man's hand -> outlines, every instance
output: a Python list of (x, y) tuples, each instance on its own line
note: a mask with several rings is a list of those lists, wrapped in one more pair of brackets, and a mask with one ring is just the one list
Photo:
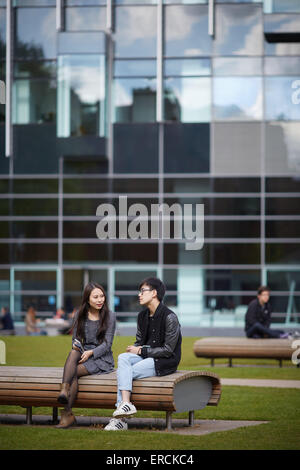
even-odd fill
[(136, 354), (138, 355), (141, 349), (141, 346), (135, 346), (131, 345), (126, 348), (126, 352), (130, 352), (131, 353)]
[(84, 351), (79, 362), (77, 363), (80, 364), (87, 361), (93, 354), (93, 350), (87, 350), (89, 351)]

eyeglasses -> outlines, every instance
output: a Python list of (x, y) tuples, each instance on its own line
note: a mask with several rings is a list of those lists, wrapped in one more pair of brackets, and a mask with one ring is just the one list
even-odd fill
[(152, 291), (154, 289), (142, 289), (138, 291), (138, 295), (143, 295), (143, 293), (148, 291)]

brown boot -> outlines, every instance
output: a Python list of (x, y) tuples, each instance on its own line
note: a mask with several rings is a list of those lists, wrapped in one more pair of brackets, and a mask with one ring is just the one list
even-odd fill
[(71, 410), (61, 410), (61, 416), (60, 423), (55, 427), (58, 428), (67, 428), (71, 426), (76, 423), (76, 419)]
[(57, 399), (59, 403), (64, 404), (68, 404), (68, 400), (70, 385), (69, 383), (62, 383), (61, 386), (61, 390), (59, 395)]

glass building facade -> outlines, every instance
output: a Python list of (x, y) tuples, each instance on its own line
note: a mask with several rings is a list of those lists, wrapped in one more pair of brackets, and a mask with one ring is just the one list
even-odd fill
[[(63, 305), (69, 311), (78, 305), (83, 287), (89, 280), (98, 281), (107, 289), (111, 306), (124, 324), (134, 323), (138, 310), (137, 287), (141, 279), (149, 275), (161, 276), (167, 286), (166, 302), (178, 315), (183, 326), (243, 326), (245, 310), (260, 284), (268, 284), (272, 290), (274, 322), (289, 327), (299, 322), (300, 292), (300, 2), (296, 0), (198, 0), (0, 0), (0, 79), (7, 85), (6, 105), (0, 103), (0, 306), (8, 305), (17, 321), (22, 319), (28, 306), (33, 304), (41, 315), (50, 316), (55, 309)], [(98, 206), (103, 203), (117, 205), (119, 196), (127, 196), (128, 205), (141, 203), (150, 211), (151, 204), (204, 204), (204, 245), (201, 250), (187, 251), (184, 242), (176, 239), (99, 239), (96, 234)]]

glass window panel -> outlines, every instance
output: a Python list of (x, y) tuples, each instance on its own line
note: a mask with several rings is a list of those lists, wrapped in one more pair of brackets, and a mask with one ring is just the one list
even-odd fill
[[(16, 294), (14, 299), (15, 313), (19, 314), (19, 313), (23, 312), (27, 312), (29, 306), (33, 306), (37, 312), (37, 320), (43, 320), (48, 317), (47, 312), (51, 316), (55, 314), (56, 308), (56, 297), (54, 294), (46, 295), (41, 295), (33, 294), (29, 295), (21, 294)], [(21, 319), (19, 315), (15, 315), (15, 320), (20, 321)], [(24, 317), (22, 319), (24, 322)]]
[(157, 31), (156, 10), (156, 6), (135, 6), (133, 7), (117, 6), (115, 10), (115, 57), (156, 57), (156, 39)]
[(157, 4), (158, 2), (158, 0), (115, 0), (115, 3), (118, 4), (132, 4), (136, 5), (143, 4), (141, 5), (148, 4)]
[[(9, 270), (1, 269), (0, 272), (0, 291), (6, 291), (10, 289), (10, 272)], [(1, 296), (2, 298), (2, 295)]]
[(65, 23), (66, 31), (86, 31), (105, 30), (106, 26), (106, 7), (92, 7), (88, 6), (86, 7), (79, 7), (65, 8)]
[(157, 273), (156, 270), (146, 270), (142, 271), (115, 271), (115, 289), (120, 291), (127, 290), (136, 291), (136, 299), (137, 297), (137, 293), (139, 284), (141, 283), (143, 279), (150, 277), (157, 277)]
[(265, 75), (300, 75), (300, 57), (265, 57), (264, 62), (264, 71)]
[(150, 263), (158, 263), (158, 245), (150, 243), (141, 243), (137, 244), (133, 243), (126, 243), (126, 250), (124, 244), (112, 244), (113, 260), (115, 262), (127, 262)]
[(223, 76), (231, 76), (238, 75), (236, 76), (255, 75), (262, 75), (262, 58), (256, 57), (249, 57), (245, 58), (235, 57), (217, 57), (213, 59), (213, 69), (214, 75)]
[(260, 264), (260, 245), (256, 243), (250, 243), (248, 242), (244, 244), (227, 244), (215, 243), (213, 244), (205, 243), (202, 250), (185, 250), (185, 243), (178, 244), (174, 243), (164, 243), (164, 264), (214, 264), (219, 265), (242, 264)]
[(253, 77), (249, 78), (245, 77), (223, 77), (221, 78), (214, 78), (213, 83), (213, 93), (214, 99), (213, 108), (214, 118), (217, 120), (262, 120), (262, 78), (258, 77)]
[(68, 270), (70, 269), (66, 269), (63, 271), (64, 287), (64, 291), (69, 294), (72, 292), (76, 292), (81, 294), (82, 291), (84, 287), (84, 271), (81, 269), (76, 270), (74, 269)]
[(58, 222), (46, 221), (41, 222), (33, 221), (20, 221), (12, 223), (12, 231), (11, 236), (15, 238), (58, 238)]
[(43, 7), (48, 6), (55, 6), (56, 4), (56, 0), (15, 0), (14, 2), (15, 6), (21, 7), (22, 6), (41, 6)]
[(56, 61), (36, 61), (29, 60), (25, 61), (21, 61), (15, 62), (14, 67), (14, 76), (17, 78), (45, 78), (56, 77)]
[(216, 32), (214, 42), (214, 49), (215, 55), (261, 55), (263, 50), (263, 17), (260, 5), (216, 5), (216, 16), (215, 20), (216, 28)]
[(202, 59), (199, 58), (195, 59), (166, 59), (164, 62), (164, 76), (194, 76), (211, 75), (211, 62), (209, 58)]
[(56, 290), (56, 271), (33, 271), (27, 270), (25, 271), (15, 270), (14, 278), (15, 280), (15, 290), (19, 291), (34, 290)]
[(266, 191), (269, 192), (300, 192), (300, 175), (298, 176), (295, 175), (288, 178), (278, 178), (280, 177), (272, 178), (266, 178)]
[(255, 174), (260, 175), (261, 169), (261, 136), (262, 132), (260, 123), (230, 122), (218, 123), (214, 124), (213, 140), (214, 156), (212, 162), (214, 166), (213, 171), (217, 173), (232, 175), (233, 174)]
[(287, 220), (283, 221), (266, 221), (266, 238), (298, 238), (300, 231), (300, 221), (290, 221)]
[(210, 55), (211, 51), (212, 39), (207, 33), (208, 17), (208, 10), (207, 6), (201, 5), (169, 5), (165, 7), (165, 57), (177, 57)]
[(90, 282), (95, 282), (99, 283), (103, 287), (107, 295), (108, 285), (108, 274), (107, 270), (93, 269), (89, 270), (88, 269), (88, 274)]
[(283, 270), (277, 271), (267, 270), (267, 284), (271, 289), (273, 291), (292, 291), (290, 290), (300, 291), (300, 270), (293, 270), (289, 271)]
[(232, 197), (210, 198), (197, 197), (193, 198), (174, 197), (172, 198), (165, 198), (164, 201), (170, 206), (175, 203), (184, 204), (204, 204), (204, 211), (205, 215), (242, 215), (247, 216), (260, 214), (260, 198), (236, 198)]
[(13, 179), (13, 193), (26, 193), (28, 194), (33, 193), (58, 193), (58, 179)]
[[(123, 193), (127, 194), (130, 193), (158, 193), (158, 179), (142, 178), (136, 179), (113, 179), (113, 192), (118, 193), (116, 194)], [(155, 196), (155, 194), (152, 195)]]
[(57, 263), (58, 259), (58, 247), (56, 243), (51, 244), (43, 243), (39, 243), (35, 242), (34, 244), (20, 242), (12, 246), (13, 254), (13, 258), (11, 259), (11, 263), (48, 263), (50, 262)]
[(270, 197), (266, 199), (266, 215), (300, 215), (300, 198), (290, 198)]
[(146, 77), (144, 76), (152, 77), (156, 77), (156, 61), (148, 59), (149, 60), (114, 60), (114, 77), (129, 77), (133, 76), (138, 77)]
[(97, 227), (97, 221), (80, 221), (82, 222), (75, 221), (63, 222), (63, 238), (93, 238), (97, 239), (96, 229)]
[[(300, 155), (299, 151), (300, 145), (300, 122), (274, 122), (270, 123), (266, 123), (265, 131), (266, 159), (266, 170), (268, 174), (280, 174), (289, 172), (299, 174), (300, 164)], [(294, 191), (299, 191), (299, 185), (294, 181), (292, 187), (295, 187)], [(285, 191), (292, 191), (291, 187), (288, 189), (283, 190)], [(298, 105), (299, 111), (300, 109), (300, 105)]]
[(300, 12), (300, 5), (298, 0), (265, 0), (264, 5), (264, 12), (267, 13), (284, 13), (282, 12), (291, 13), (295, 13)]
[(290, 243), (266, 243), (266, 263), (275, 264), (300, 264), (300, 244)]
[(121, 122), (125, 123), (132, 122), (139, 122), (143, 123), (156, 121), (156, 80), (154, 79), (143, 78), (137, 79), (126, 79), (115, 79), (114, 84), (114, 122)]
[(260, 182), (259, 178), (185, 178), (164, 178), (164, 191), (167, 192), (185, 193), (194, 192), (232, 192), (236, 193), (241, 192), (260, 192)]
[(107, 1), (108, 0), (65, 0), (65, 5), (68, 6), (89, 6), (102, 5), (106, 5)]
[(105, 89), (105, 61), (104, 56), (92, 55), (78, 55), (59, 56), (58, 89), (58, 137), (66, 137), (80, 135), (104, 135), (105, 127), (104, 111)]
[[(117, 173), (158, 173), (158, 124), (134, 124), (115, 124), (113, 133), (114, 137), (114, 171)], [(129, 192), (134, 192), (133, 187), (138, 187), (141, 192), (148, 192), (149, 183), (148, 182), (143, 190), (143, 185), (135, 181), (129, 180)], [(124, 181), (119, 183), (124, 185)]]
[(105, 54), (105, 33), (103, 32), (84, 31), (74, 32), (59, 32), (57, 40), (57, 46), (58, 54), (64, 55), (73, 54)]
[(288, 56), (300, 55), (300, 44), (295, 42), (296, 43), (286, 42), (274, 42), (272, 43), (265, 41), (264, 44), (265, 55)]
[(87, 216), (91, 215), (92, 216), (96, 216), (96, 212), (98, 205), (109, 202), (105, 199), (83, 199), (85, 198), (79, 199), (69, 199), (65, 198), (63, 203), (63, 207), (64, 215)]
[(3, 59), (5, 58), (6, 50), (6, 9), (2, 8), (0, 10), (0, 58)]
[(211, 220), (209, 221), (205, 221), (204, 230), (205, 238), (260, 238), (260, 221), (215, 221)]
[[(295, 77), (265, 77), (265, 109), (266, 120), (300, 120), (300, 107), (297, 103), (299, 93)], [(296, 100), (292, 100), (294, 96)], [(274, 98), (276, 95), (276, 101)]]
[(109, 180), (105, 179), (97, 178), (90, 178), (86, 179), (80, 178), (74, 178), (70, 179), (64, 178), (63, 187), (64, 193), (104, 193), (109, 192)]
[[(81, 150), (77, 156), (65, 156), (63, 164), (63, 171), (65, 175), (77, 175), (104, 174), (108, 172), (108, 164), (107, 157), (101, 154), (101, 148), (104, 144), (103, 140), (96, 137), (92, 139), (91, 136), (86, 139), (77, 139), (77, 141), (74, 139), (72, 143), (70, 143), (71, 147), (78, 144), (83, 143)], [(90, 155), (86, 157), (84, 149), (88, 148), (92, 142), (95, 146), (100, 146), (99, 151), (100, 155), (94, 157)]]
[(6, 216), (6, 215), (10, 215), (10, 213), (11, 201), (8, 199), (0, 199), (0, 211), (1, 215)]
[(18, 8), (16, 11), (16, 34), (17, 38), (16, 51), (17, 58), (28, 58), (41, 59), (56, 58), (56, 13), (55, 8)]
[(210, 154), (210, 133), (209, 124), (204, 123), (202, 124), (181, 124), (173, 123), (173, 124), (164, 124), (164, 171), (167, 173), (182, 173), (205, 172), (209, 172)]
[(169, 121), (192, 122), (209, 122), (211, 118), (211, 82), (210, 78), (187, 77), (185, 78), (169, 78), (165, 80), (164, 89), (164, 100), (165, 120)]
[(56, 80), (54, 79), (47, 80), (47, 79), (38, 80), (17, 79), (13, 85), (13, 120), (14, 124), (45, 123), (55, 122), (56, 118)]
[(10, 236), (10, 227), (9, 222), (1, 221), (0, 224), (0, 237), (3, 238), (9, 238)]
[(34, 216), (38, 215), (39, 216), (58, 215), (58, 199), (29, 199), (23, 198), (21, 199), (13, 199), (13, 215), (18, 216), (24, 215), (25, 216), (30, 216), (30, 215)]
[(77, 243), (65, 243), (63, 246), (63, 258), (64, 262), (73, 263), (80, 262), (99, 263), (108, 261), (108, 244), (102, 244), (99, 243), (91, 244), (92, 243), (86, 244), (84, 242), (79, 244)]

